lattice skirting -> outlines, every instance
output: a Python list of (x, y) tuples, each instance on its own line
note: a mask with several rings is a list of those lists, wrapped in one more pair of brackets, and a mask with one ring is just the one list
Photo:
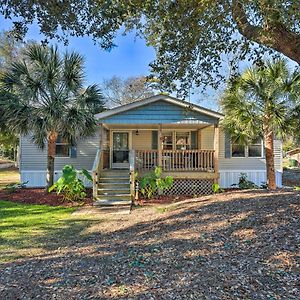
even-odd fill
[(164, 195), (192, 195), (190, 196), (199, 195), (205, 195), (212, 194), (212, 185), (215, 181), (212, 179), (174, 179), (173, 185), (172, 188), (164, 192)]

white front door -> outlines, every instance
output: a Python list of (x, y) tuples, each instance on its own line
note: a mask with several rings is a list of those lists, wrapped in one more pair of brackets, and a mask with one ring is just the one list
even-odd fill
[(118, 168), (125, 169), (129, 168), (129, 132), (118, 132), (114, 131), (112, 134), (112, 152), (111, 156), (112, 160), (112, 168)]

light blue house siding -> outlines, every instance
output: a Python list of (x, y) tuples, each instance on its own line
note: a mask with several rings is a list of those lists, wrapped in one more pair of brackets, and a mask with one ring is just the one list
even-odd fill
[(144, 105), (144, 106), (133, 109), (110, 116), (99, 120), (104, 123), (111, 124), (176, 124), (214, 124), (218, 122), (218, 119), (192, 110), (188, 108), (184, 108), (177, 105), (172, 104), (165, 101), (156, 101), (156, 102)]

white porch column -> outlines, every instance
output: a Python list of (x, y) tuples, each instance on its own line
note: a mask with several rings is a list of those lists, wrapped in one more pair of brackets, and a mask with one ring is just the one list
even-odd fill
[(216, 175), (215, 182), (218, 182), (219, 172), (219, 124), (215, 124), (214, 127), (214, 170)]
[(162, 167), (162, 141), (163, 143), (162, 139), (163, 135), (162, 137), (162, 126), (160, 123), (158, 133), (158, 166), (161, 167)]

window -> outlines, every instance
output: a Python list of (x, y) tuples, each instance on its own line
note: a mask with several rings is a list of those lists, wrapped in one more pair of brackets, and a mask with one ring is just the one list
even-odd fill
[(262, 141), (261, 139), (257, 139), (259, 140), (255, 141), (247, 146), (232, 142), (231, 146), (232, 152), (232, 157), (262, 157)]
[(191, 146), (190, 139), (190, 132), (176, 132), (176, 150), (185, 150), (190, 149), (190, 144)]
[(56, 156), (59, 157), (70, 157), (70, 143), (65, 139), (59, 136), (58, 136), (56, 144)]
[(251, 157), (262, 157), (262, 141), (263, 140), (259, 139), (258, 140), (254, 142), (248, 146), (248, 156)]
[(245, 148), (247, 148), (243, 145), (235, 143), (232, 143), (232, 157), (243, 157), (247, 156), (245, 154)]
[(163, 135), (163, 149), (166, 150), (172, 150), (173, 148), (173, 136), (172, 132), (163, 132), (162, 137)]

